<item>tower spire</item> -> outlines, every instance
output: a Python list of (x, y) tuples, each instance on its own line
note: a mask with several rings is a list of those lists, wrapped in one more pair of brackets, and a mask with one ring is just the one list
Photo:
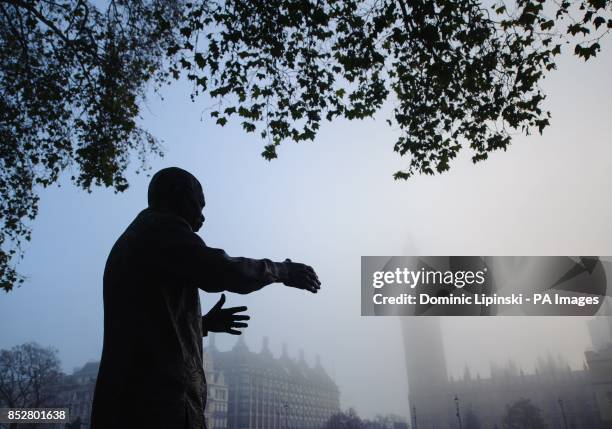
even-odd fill
[(216, 351), (216, 343), (215, 338), (216, 340), (216, 334), (211, 332), (211, 333), (208, 334), (209, 340), (209, 347), (211, 351)]

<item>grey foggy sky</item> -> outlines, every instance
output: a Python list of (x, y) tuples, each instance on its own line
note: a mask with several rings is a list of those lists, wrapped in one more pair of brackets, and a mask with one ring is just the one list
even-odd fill
[[(354, 406), (364, 416), (392, 412), (406, 415), (407, 390), (398, 319), (360, 317), (360, 255), (612, 255), (612, 206), (609, 187), (612, 182), (611, 109), (610, 73), (612, 64), (611, 43), (604, 43), (600, 57), (585, 64), (573, 57), (561, 59), (560, 69), (544, 82), (553, 123), (543, 136), (517, 136), (508, 152), (495, 154), (487, 161), (473, 167), (467, 155), (455, 163), (450, 173), (432, 177), (416, 177), (407, 182), (395, 182), (390, 175), (407, 164), (392, 152), (396, 131), (384, 124), (384, 114), (363, 122), (338, 121), (323, 126), (314, 143), (282, 144), (278, 160), (268, 163), (260, 157), (262, 142), (233, 125), (220, 128), (207, 119), (205, 99), (191, 104), (187, 86), (178, 84), (164, 90), (165, 101), (153, 95), (143, 108), (144, 126), (165, 142), (166, 158), (150, 160), (154, 170), (175, 164), (192, 172), (202, 181), (207, 199), (206, 222), (200, 234), (208, 244), (226, 249), (229, 254), (282, 260), (287, 257), (314, 265), (323, 283), (323, 290), (315, 296), (275, 285), (249, 296), (228, 295), (228, 305), (248, 305), (252, 319), (245, 338), (250, 348), (260, 350), (262, 336), (269, 336), (272, 350), (278, 355), (281, 342), (287, 342), (292, 356), (302, 347), (310, 364), (317, 352), (340, 386), (342, 407)], [(89, 195), (68, 183), (42, 192), (39, 215), (20, 270), (29, 277), (24, 286), (0, 298), (0, 349), (31, 340), (58, 348), (66, 371), (100, 357), (102, 334), (102, 272), (106, 256), (116, 238), (146, 203), (147, 176), (131, 174), (129, 191), (118, 195), (101, 188)], [(490, 360), (505, 361), (511, 357), (530, 371), (537, 355), (561, 352), (575, 368), (582, 365), (584, 349), (591, 345), (582, 318), (514, 318), (447, 318), (443, 324), (449, 368), (454, 375), (462, 374), (466, 364), (486, 376)], [(204, 311), (216, 302), (217, 296), (200, 294)], [(216, 338), (221, 348), (231, 347), (235, 337)]]

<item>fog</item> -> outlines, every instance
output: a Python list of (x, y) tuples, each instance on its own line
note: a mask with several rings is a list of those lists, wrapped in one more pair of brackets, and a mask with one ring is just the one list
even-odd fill
[[(553, 115), (550, 128), (543, 135), (517, 136), (507, 152), (497, 153), (474, 167), (465, 153), (447, 174), (395, 182), (391, 174), (408, 164), (391, 151), (397, 131), (386, 126), (384, 112), (375, 119), (359, 122), (338, 121), (323, 126), (314, 143), (285, 143), (279, 148), (279, 159), (269, 163), (261, 158), (262, 142), (233, 125), (220, 128), (207, 120), (206, 101), (190, 103), (187, 86), (178, 84), (164, 90), (165, 101), (153, 95), (143, 107), (143, 125), (164, 141), (166, 157), (149, 161), (153, 171), (172, 164), (187, 169), (202, 181), (206, 197), (206, 222), (200, 234), (209, 245), (225, 248), (228, 254), (281, 260), (287, 257), (313, 265), (324, 285), (317, 296), (276, 285), (249, 296), (228, 295), (228, 305), (247, 305), (252, 319), (244, 337), (251, 350), (260, 350), (262, 337), (268, 335), (273, 353), (279, 355), (282, 341), (288, 344), (290, 355), (296, 357), (301, 347), (312, 365), (316, 353), (340, 387), (342, 407), (355, 407), (363, 417), (383, 413), (407, 414), (407, 389), (403, 349), (398, 318), (360, 317), (360, 255), (612, 255), (612, 208), (609, 186), (612, 182), (611, 109), (612, 91), (609, 82), (612, 60), (609, 42), (600, 57), (586, 63), (571, 57), (562, 58), (559, 70), (546, 79), (547, 104)], [(29, 277), (22, 287), (0, 297), (0, 349), (32, 340), (58, 349), (66, 372), (100, 356), (102, 336), (102, 268), (113, 242), (146, 202), (147, 176), (130, 173), (130, 189), (120, 195), (101, 188), (88, 195), (64, 180), (62, 187), (41, 191), (40, 213), (33, 225), (33, 237), (18, 268)], [(490, 361), (502, 363), (512, 359), (530, 373), (538, 356), (561, 353), (575, 369), (581, 367), (590, 342), (583, 318), (485, 317), (481, 318), (445, 318), (442, 323), (448, 367), (452, 375), (462, 375), (465, 367), (486, 377)], [(203, 310), (213, 305), (218, 296), (201, 293)], [(236, 337), (217, 337), (219, 348), (230, 348)]]

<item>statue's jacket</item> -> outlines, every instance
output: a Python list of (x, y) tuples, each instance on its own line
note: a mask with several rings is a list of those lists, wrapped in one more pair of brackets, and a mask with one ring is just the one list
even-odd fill
[(91, 421), (91, 429), (128, 428), (140, 427), (205, 429), (204, 412), (207, 388), (203, 367), (202, 318), (198, 291), (218, 292), (223, 290), (240, 291), (242, 287), (257, 287), (272, 283), (278, 278), (276, 265), (268, 259), (231, 258), (223, 250), (208, 247), (181, 217), (147, 208), (140, 213), (115, 243), (108, 257), (104, 272), (103, 288), (104, 310), (104, 337), (102, 355), (93, 401)]

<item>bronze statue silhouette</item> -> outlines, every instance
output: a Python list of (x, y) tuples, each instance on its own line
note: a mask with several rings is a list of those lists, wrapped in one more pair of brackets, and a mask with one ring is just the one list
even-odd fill
[(106, 262), (103, 284), (104, 310), (104, 338), (102, 356), (93, 401), (91, 423), (92, 429), (129, 428), (205, 428), (204, 411), (206, 400), (206, 384), (203, 367), (203, 352), (202, 339), (206, 332), (225, 332), (239, 334), (249, 316), (239, 314), (247, 307), (222, 308), (225, 300), (224, 294), (208, 314), (202, 317), (198, 291), (248, 294), (275, 282), (316, 293), (321, 286), (316, 273), (310, 266), (289, 261), (277, 262), (229, 256), (224, 250), (208, 247), (196, 233), (203, 224), (204, 195), (199, 181), (187, 171), (174, 167), (161, 170), (153, 176), (148, 188), (148, 207), (139, 214), (115, 243)]

